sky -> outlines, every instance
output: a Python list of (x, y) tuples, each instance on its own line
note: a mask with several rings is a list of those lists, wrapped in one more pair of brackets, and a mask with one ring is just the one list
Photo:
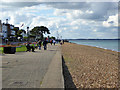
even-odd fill
[[(30, 28), (29, 30), (33, 29), (36, 26), (45, 26), (49, 29), (51, 34), (48, 36), (53, 36), (57, 37), (57, 36), (59, 33), (59, 38), (66, 39), (84, 39), (82, 38), (89, 39), (114, 39), (119, 37), (118, 32), (118, 28), (120, 28), (120, 26), (118, 22), (118, 16), (120, 15), (118, 12), (118, 6), (119, 8), (118, 1), (116, 0), (111, 0), (111, 2), (106, 1), (105, 3), (105, 0), (100, 2), (99, 1), (93, 2), (92, 1), (88, 2), (87, 0), (83, 2), (79, 2), (76, 0), (69, 2), (64, 2), (65, 0), (60, 1), (62, 2), (51, 1), (47, 2), (49, 1), (44, 0), (44, 2), (39, 0), (33, 1), (34, 0), (29, 0), (29, 2), (26, 0), (16, 1), (18, 0), (6, 0), (8, 1), (2, 0), (0, 4), (0, 21), (1, 19), (3, 23), (7, 19), (8, 19), (10, 24), (11, 24), (26, 30), (28, 26)], [(24, 24), (24, 25), (22, 28), (21, 25)]]

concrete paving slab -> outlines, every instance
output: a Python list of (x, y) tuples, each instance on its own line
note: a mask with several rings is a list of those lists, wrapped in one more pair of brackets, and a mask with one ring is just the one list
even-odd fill
[[(43, 79), (45, 79), (46, 73), (47, 75), (50, 67), (51, 69), (52, 64), (57, 65), (55, 66), (59, 68), (56, 68), (61, 70), (60, 71), (58, 70), (60, 74), (60, 75), (57, 74), (52, 76), (60, 77), (58, 81), (60, 81), (61, 75), (62, 75), (61, 66), (61, 61), (59, 60), (60, 62), (53, 63), (53, 60), (56, 60), (61, 58), (58, 58), (60, 53), (57, 51), (59, 51), (58, 49), (59, 45), (53, 46), (49, 45), (47, 50), (44, 51), (42, 47), (42, 50), (35, 50), (35, 52), (18, 52), (15, 54), (6, 54), (2, 56), (2, 67), (1, 66), (0, 68), (2, 68), (2, 84), (2, 88), (41, 88), (41, 84), (43, 83)], [(56, 70), (54, 69), (55, 70), (51, 70), (50, 74), (54, 74), (52, 73)], [(55, 58), (55, 55), (57, 59), (52, 59)], [(57, 87), (61, 87), (61, 86), (54, 86)], [(60, 66), (56, 66), (58, 65), (60, 65)], [(63, 88), (63, 85), (61, 84), (62, 86)], [(56, 55), (57, 53), (57, 57)]]

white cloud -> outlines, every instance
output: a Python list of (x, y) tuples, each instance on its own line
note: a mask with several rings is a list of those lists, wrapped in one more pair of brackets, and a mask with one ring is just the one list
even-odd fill
[(97, 30), (95, 29), (92, 31), (97, 32)]
[[(81, 3), (48, 3), (44, 4), (40, 3), (24, 3), (24, 5), (22, 5), (23, 3), (15, 5), (15, 3), (11, 5), (13, 5), (14, 6), (9, 5), (10, 8), (11, 6), (11, 10), (8, 10), (5, 6), (8, 4), (4, 4), (3, 10), (6, 9), (4, 12), (0, 12), (1, 15), (2, 13), (2, 18), (0, 15), (0, 19), (1, 17), (4, 22), (6, 18), (8, 18), (10, 23), (15, 25), (16, 26), (21, 26), (22, 23), (24, 23), (24, 27), (21, 27), (25, 29), (27, 28), (25, 27), (29, 26), (31, 30), (34, 26), (39, 26), (43, 25), (47, 26), (50, 30), (51, 34), (50, 36), (56, 36), (57, 31), (59, 31), (60, 37), (62, 34), (63, 38), (101, 38), (99, 37), (106, 38), (111, 38), (116, 36), (116, 29), (113, 27), (115, 26), (117, 27), (116, 8), (115, 3), (99, 3), (83, 2)], [(101, 25), (105, 25), (109, 27), (104, 27)], [(12, 11), (12, 8), (16, 8), (14, 9)]]
[(56, 9), (54, 12), (54, 15), (58, 16), (58, 15), (62, 16), (60, 15), (65, 15), (66, 11), (65, 9), (59, 10), (60, 9)]
[(69, 18), (78, 19), (84, 19), (97, 20), (101, 20), (103, 21), (107, 19), (110, 15), (115, 15), (113, 14), (118, 13), (118, 3), (108, 2), (98, 2), (100, 3), (96, 2), (92, 3), (94, 2), (89, 2), (85, 3), (87, 2), (84, 2), (80, 3), (53, 3), (53, 4), (51, 3), (47, 5), (58, 9), (57, 10), (56, 12), (55, 10), (55, 14), (58, 15), (67, 15), (68, 18), (71, 19)]
[(75, 29), (79, 29), (78, 25), (77, 27), (76, 25), (74, 28), (73, 26), (73, 31)]
[(62, 29), (67, 30), (66, 26), (65, 28)]
[(117, 28), (118, 24), (118, 14), (112, 16), (108, 16), (110, 17), (106, 20), (108, 21), (103, 21), (103, 26), (107, 27), (116, 26)]
[(86, 13), (89, 14), (93, 14), (95, 12), (87, 10)]

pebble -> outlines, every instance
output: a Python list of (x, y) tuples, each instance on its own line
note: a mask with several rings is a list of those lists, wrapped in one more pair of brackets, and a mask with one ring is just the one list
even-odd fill
[[(61, 47), (63, 48), (62, 51), (64, 56), (64, 52), (70, 54), (66, 54), (66, 57), (70, 57), (73, 62), (69, 62), (72, 67), (69, 66), (69, 68), (73, 68), (74, 65), (74, 73), (71, 74), (75, 74), (73, 76), (73, 80), (76, 86), (76, 87), (80, 87), (80, 88), (84, 87), (91, 88), (101, 88), (99, 87), (106, 88), (116, 88), (118, 83), (117, 81), (118, 79), (118, 59), (115, 59), (118, 57), (117, 53), (115, 53), (113, 52), (114, 55), (112, 55), (108, 54), (112, 51), (103, 50), (95, 48), (94, 48), (87, 46), (82, 46), (74, 44), (65, 44)], [(107, 84), (108, 81), (110, 84)], [(72, 48), (74, 47), (74, 50)], [(74, 51), (74, 55), (73, 52), (73, 50)], [(110, 83), (111, 81), (112, 83)]]

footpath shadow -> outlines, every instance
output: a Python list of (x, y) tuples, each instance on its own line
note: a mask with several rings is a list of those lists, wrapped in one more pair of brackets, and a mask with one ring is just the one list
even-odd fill
[(58, 51), (56, 50), (47, 50), (50, 51)]
[(64, 58), (62, 55), (62, 62), (63, 72), (64, 80), (65, 90), (77, 90), (77, 89), (72, 79), (72, 77), (68, 69), (68, 68), (65, 63)]

